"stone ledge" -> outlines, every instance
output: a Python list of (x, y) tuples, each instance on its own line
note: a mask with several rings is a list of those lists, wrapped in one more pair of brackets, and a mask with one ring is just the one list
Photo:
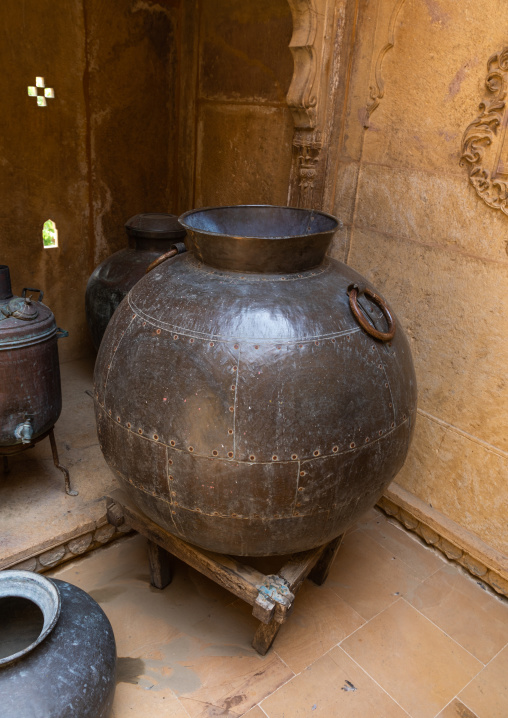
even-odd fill
[(416, 533), (427, 543), (443, 552), (449, 560), (457, 562), (473, 575), (489, 585), (499, 594), (508, 597), (508, 557), (495, 550), (471, 532), (456, 523), (395, 483), (392, 483), (377, 504), (385, 513), (401, 522), (407, 529)]
[(56, 544), (27, 559), (14, 561), (8, 564), (1, 566), (0, 570), (7, 569), (27, 570), (37, 572), (42, 572), (52, 569), (61, 564), (74, 559), (109, 543), (131, 532), (130, 527), (123, 525), (117, 528), (108, 523), (105, 519), (98, 522), (96, 528), (92, 531), (88, 531), (79, 535), (70, 536), (66, 540)]

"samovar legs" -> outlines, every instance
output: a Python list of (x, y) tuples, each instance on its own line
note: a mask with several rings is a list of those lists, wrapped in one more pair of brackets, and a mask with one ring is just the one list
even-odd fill
[(59, 459), (56, 443), (54, 436), (54, 432), (53, 428), (49, 431), (49, 436), (52, 450), (54, 465), (64, 474), (65, 482), (65, 490), (68, 495), (73, 496), (78, 496), (78, 491), (71, 488), (69, 472), (66, 467), (60, 464)]

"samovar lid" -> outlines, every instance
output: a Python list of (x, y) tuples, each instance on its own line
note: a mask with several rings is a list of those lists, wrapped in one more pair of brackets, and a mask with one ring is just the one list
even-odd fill
[(176, 240), (185, 237), (186, 232), (179, 223), (176, 215), (165, 213), (140, 213), (130, 218), (125, 224), (126, 231), (129, 236), (135, 238), (163, 239), (167, 238)]
[[(23, 289), (22, 296), (13, 295), (11, 289), (9, 269), (6, 265), (0, 265), (0, 351), (38, 343), (46, 340), (56, 334), (57, 329), (54, 315), (48, 307), (42, 303), (43, 294), (41, 290), (27, 288)], [(34, 299), (33, 293), (38, 293), (38, 298)]]

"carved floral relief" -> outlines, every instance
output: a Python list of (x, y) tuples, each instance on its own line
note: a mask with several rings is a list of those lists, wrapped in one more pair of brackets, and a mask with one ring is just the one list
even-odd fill
[(508, 86), (508, 47), (491, 56), (487, 64), (488, 72), (485, 83), (488, 96), (479, 106), (480, 114), (466, 129), (462, 139), (462, 151), (460, 165), (468, 167), (469, 179), (479, 196), (490, 206), (508, 214), (508, 142), (507, 131), (508, 115), (506, 101)]

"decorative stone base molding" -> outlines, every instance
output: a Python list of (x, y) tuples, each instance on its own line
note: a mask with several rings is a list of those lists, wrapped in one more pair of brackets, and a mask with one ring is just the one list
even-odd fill
[(9, 569), (27, 570), (37, 572), (45, 572), (63, 563), (83, 555), (95, 549), (105, 545), (130, 532), (130, 528), (126, 526), (115, 527), (108, 523), (105, 516), (102, 520), (97, 521), (95, 529), (84, 533), (65, 538), (61, 537), (52, 545), (39, 547), (39, 552), (28, 557), (24, 556), (13, 557), (8, 562), (0, 562), (0, 570)]
[(401, 522), (407, 529), (415, 532), (428, 544), (442, 551), (449, 559), (458, 563), (473, 575), (492, 587), (499, 594), (508, 597), (508, 558), (485, 543), (479, 538), (393, 482), (377, 504), (385, 513)]

